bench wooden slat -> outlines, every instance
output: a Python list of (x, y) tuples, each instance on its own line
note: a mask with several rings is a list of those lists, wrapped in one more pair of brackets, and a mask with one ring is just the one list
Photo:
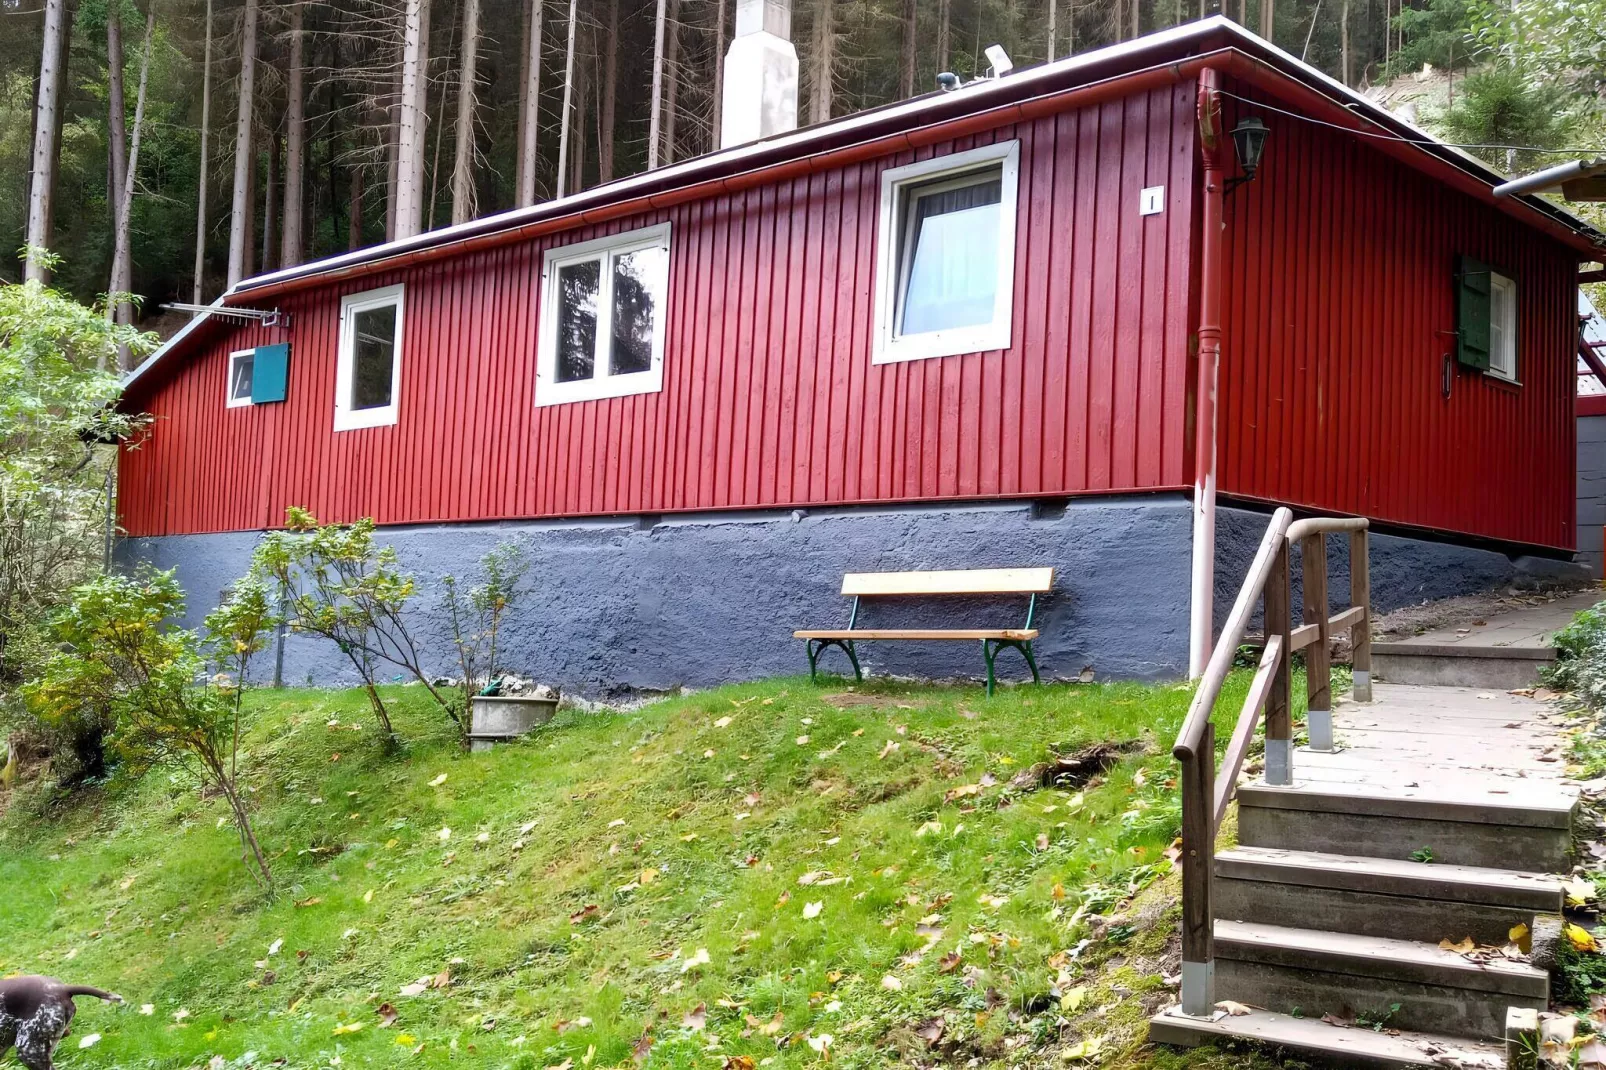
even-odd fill
[(846, 596), (1027, 594), (1045, 594), (1052, 589), (1054, 574), (1053, 567), (915, 571), (884, 573), (847, 573), (843, 578), (841, 593)]
[(866, 640), (975, 640), (993, 639), (1026, 640), (1035, 639), (1039, 633), (1037, 629), (862, 629), (852, 630), (843, 629), (839, 630), (800, 630), (794, 632), (794, 638), (803, 639)]

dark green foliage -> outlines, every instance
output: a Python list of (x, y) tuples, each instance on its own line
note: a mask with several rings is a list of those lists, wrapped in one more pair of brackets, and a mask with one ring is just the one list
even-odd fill
[(1440, 70), (1456, 71), (1471, 65), (1478, 48), (1469, 30), (1470, 12), (1467, 0), (1430, 0), (1420, 7), (1403, 7), (1391, 22), (1404, 41), (1404, 46), (1391, 56), (1386, 71), (1388, 78), (1417, 73), (1427, 64)]
[(1564, 88), (1553, 82), (1543, 84), (1508, 66), (1491, 66), (1473, 72), (1455, 84), (1454, 104), (1433, 118), (1434, 130), (1451, 142), (1472, 146), (1496, 146), (1469, 150), (1509, 173), (1517, 173), (1552, 161), (1543, 152), (1509, 151), (1502, 146), (1556, 147), (1565, 144), (1577, 122)]

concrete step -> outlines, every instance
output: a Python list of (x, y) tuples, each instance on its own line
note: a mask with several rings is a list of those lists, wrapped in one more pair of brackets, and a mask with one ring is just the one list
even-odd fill
[(1551, 785), (1514, 780), (1496, 781), (1488, 791), (1439, 795), (1430, 787), (1341, 786), (1328, 782), (1282, 788), (1249, 783), (1238, 787), (1239, 842), (1246, 846), (1407, 860), (1425, 848), (1436, 863), (1539, 873), (1566, 872), (1570, 865), (1572, 817), (1578, 803), (1576, 790)]
[(1466, 1070), (1503, 1070), (1505, 1063), (1503, 1046), (1432, 1033), (1375, 1030), (1359, 1026), (1339, 1027), (1311, 1017), (1298, 1017), (1261, 1010), (1204, 1021), (1180, 1016), (1173, 1007), (1150, 1019), (1149, 1041), (1185, 1047), (1236, 1041), (1268, 1049), (1284, 1051), (1317, 1061), (1320, 1065), (1385, 1070), (1401, 1067), (1457, 1067)]
[(1457, 942), (1470, 935), (1479, 945), (1506, 943), (1510, 929), (1518, 923), (1531, 926), (1536, 913), (1559, 913), (1563, 905), (1563, 888), (1559, 878), (1497, 869), (1259, 847), (1240, 847), (1217, 854), (1213, 899), (1217, 919), (1313, 918), (1332, 931), (1435, 943), (1445, 937)]
[(1479, 963), (1430, 943), (1307, 929), (1219, 920), (1215, 923), (1216, 987), (1219, 998), (1283, 1013), (1319, 1019), (1326, 1013), (1350, 1020), (1385, 1021), (1386, 1027), (1472, 1038), (1502, 1037), (1507, 1007), (1548, 1008), (1548, 974), (1526, 963), (1500, 959)]
[(1458, 643), (1374, 642), (1372, 648), (1374, 678), (1380, 682), (1423, 685), (1445, 685), (1508, 690), (1538, 685), (1540, 668), (1556, 660), (1555, 648), (1548, 646), (1475, 646)]

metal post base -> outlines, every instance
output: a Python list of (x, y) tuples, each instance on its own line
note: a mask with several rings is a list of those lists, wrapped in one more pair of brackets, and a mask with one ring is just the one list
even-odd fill
[(1330, 710), (1308, 710), (1306, 717), (1309, 746), (1309, 750), (1327, 753), (1334, 752), (1334, 740), (1332, 714)]
[(1214, 962), (1185, 962), (1181, 963), (1181, 992), (1180, 1015), (1205, 1020), (1214, 1020), (1223, 1014), (1217, 1010), (1214, 995)]
[(1369, 670), (1354, 670), (1352, 674), (1353, 679), (1352, 686), (1352, 698), (1357, 702), (1368, 703), (1373, 701), (1371, 678)]
[(1266, 739), (1265, 744), (1265, 769), (1264, 782), (1271, 786), (1290, 786), (1293, 781), (1292, 740)]

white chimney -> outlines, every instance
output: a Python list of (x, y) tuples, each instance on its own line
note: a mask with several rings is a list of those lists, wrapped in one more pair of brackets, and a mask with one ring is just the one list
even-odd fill
[(791, 0), (737, 0), (735, 34), (725, 60), (722, 109), (721, 149), (796, 129), (799, 70), (798, 57), (790, 39)]

